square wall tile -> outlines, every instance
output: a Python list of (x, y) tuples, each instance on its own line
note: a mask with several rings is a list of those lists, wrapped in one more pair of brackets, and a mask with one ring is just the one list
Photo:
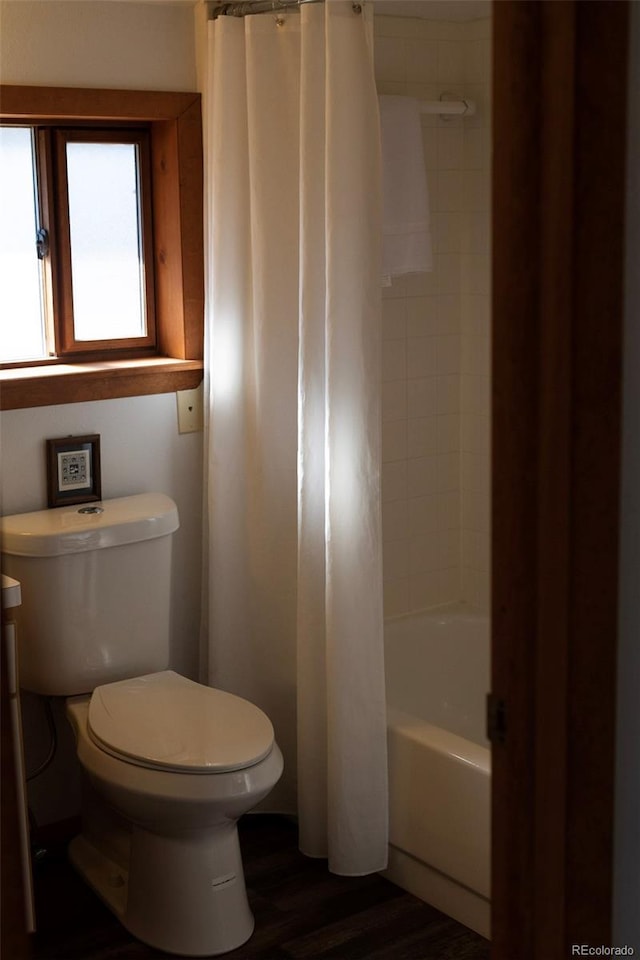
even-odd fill
[(482, 128), (465, 125), (463, 129), (463, 167), (466, 169), (484, 169), (486, 162), (486, 155), (485, 138), (490, 133)]
[(460, 531), (457, 529), (442, 531), (438, 533), (438, 539), (439, 553), (445, 569), (451, 569), (455, 568), (459, 570), (461, 557), (461, 542)]
[(482, 211), (488, 210), (490, 206), (490, 185), (487, 172), (483, 170), (464, 170), (461, 176), (462, 196), (461, 200), (462, 208), (469, 212)]
[(426, 536), (414, 537), (409, 539), (408, 546), (408, 575), (414, 576), (432, 571), (442, 565), (440, 555), (440, 542), (437, 534), (433, 533)]
[(456, 414), (442, 415), (436, 417), (436, 430), (437, 446), (438, 452), (452, 452), (459, 451), (461, 447), (460, 436), (460, 416)]
[[(407, 380), (407, 410), (409, 418), (421, 418), (435, 416), (437, 412), (437, 386), (435, 376)], [(422, 338), (432, 341), (436, 338)], [(412, 344), (411, 339), (407, 343)]]
[[(437, 170), (439, 164), (438, 141), (438, 131), (436, 126), (429, 122), (433, 119), (432, 115), (424, 114), (421, 117), (422, 137), (424, 161), (427, 174), (427, 186), (429, 199), (431, 198), (434, 187), (434, 181), (432, 181), (432, 172)], [(428, 99), (422, 97), (418, 99)]]
[(383, 609), (385, 618), (399, 616), (403, 615), (409, 612), (409, 582), (408, 578), (396, 580), (385, 580), (383, 584)]
[(464, 79), (470, 82), (487, 82), (491, 76), (491, 44), (489, 36), (467, 41), (462, 47), (462, 51), (465, 65), (464, 74)]
[(438, 418), (431, 416), (423, 417), (409, 418), (407, 422), (407, 457), (414, 458), (434, 454), (439, 451), (438, 440)]
[(457, 530), (439, 531), (427, 536), (410, 538), (408, 546), (408, 571), (410, 576), (444, 568), (449, 569), (459, 566), (460, 560), (460, 536)]
[(442, 126), (437, 129), (437, 147), (438, 169), (443, 170), (457, 170), (463, 168), (464, 148), (464, 130), (462, 127), (456, 128)]
[(461, 337), (461, 372), (462, 376), (471, 375), (475, 372), (476, 366), (476, 361), (473, 353), (474, 343), (478, 338), (464, 333)]
[(491, 284), (491, 265), (489, 256), (485, 253), (467, 253), (463, 255), (462, 284), (463, 295), (480, 296), (489, 296)]
[(382, 503), (386, 504), (392, 501), (406, 500), (407, 496), (407, 477), (408, 473), (406, 460), (400, 460), (387, 462), (382, 464)]
[[(483, 334), (481, 335), (471, 335), (462, 339), (468, 341), (469, 359), (469, 372), (471, 373), (489, 378), (491, 370), (491, 344), (489, 336)], [(464, 345), (463, 347), (463, 356), (464, 354)]]
[(490, 571), (482, 571), (462, 566), (461, 573), (461, 585), (462, 599), (482, 612), (490, 613), (490, 598), (491, 584)]
[(481, 532), (489, 534), (491, 524), (489, 490), (480, 492), (463, 488), (462, 497), (462, 530)]
[(407, 85), (404, 81), (376, 79), (376, 87), (378, 95), (405, 96), (407, 95)]
[(407, 455), (407, 418), (393, 420), (383, 421), (382, 426), (382, 459), (383, 463), (406, 459)]
[[(462, 241), (461, 248), (464, 253), (487, 256), (490, 246), (490, 210), (470, 211), (464, 215), (464, 228), (461, 234)], [(487, 273), (491, 270), (489, 265)]]
[(460, 527), (461, 509), (461, 500), (459, 491), (447, 491), (436, 495), (438, 519), (437, 530), (458, 530)]
[(382, 363), (382, 381), (385, 382), (395, 380), (406, 380), (407, 365), (406, 362), (406, 339), (400, 339), (396, 340), (384, 340), (382, 343), (381, 359)]
[(452, 294), (443, 294), (438, 297), (438, 325), (437, 332), (442, 335), (458, 333), (461, 326), (461, 298), (459, 292)]
[(436, 376), (436, 411), (438, 415), (455, 414), (460, 413), (461, 395), (461, 390), (460, 377), (457, 375)]
[(414, 297), (405, 299), (407, 320), (406, 324), (407, 336), (411, 338), (433, 336), (439, 332), (439, 315), (440, 303), (438, 297), (433, 296), (429, 297)]
[(431, 495), (413, 498), (408, 500), (408, 529), (411, 530), (412, 536), (425, 536), (442, 529), (439, 513), (439, 497), (435, 493)]
[(409, 546), (407, 540), (399, 540), (395, 541), (391, 540), (386, 542), (384, 546), (383, 565), (383, 580), (386, 581), (390, 580), (395, 581), (405, 578), (409, 575)]
[(388, 381), (382, 384), (382, 417), (383, 421), (403, 419), (407, 418), (407, 384), (405, 380)]
[(408, 460), (407, 487), (407, 497), (412, 498), (424, 497), (438, 491), (438, 467), (437, 456), (428, 456)]
[(434, 251), (438, 253), (459, 253), (462, 247), (463, 225), (463, 214), (459, 211), (436, 211), (433, 216), (433, 227), (432, 231)]
[(462, 376), (461, 403), (461, 408), (464, 413), (470, 416), (485, 419), (490, 416), (491, 384), (488, 376), (476, 374), (466, 374)]
[(461, 351), (461, 339), (459, 335), (455, 335), (439, 336), (435, 338), (436, 366), (437, 374), (441, 375), (456, 374), (460, 373)]
[(489, 497), (490, 487), (490, 457), (487, 451), (476, 453), (469, 451), (461, 451), (461, 480), (464, 491), (474, 491)]
[(461, 418), (461, 450), (483, 455), (489, 448), (489, 440), (488, 417), (482, 416), (472, 411), (468, 411), (465, 416)]
[(438, 295), (454, 295), (460, 292), (461, 286), (461, 256), (459, 252), (454, 252), (450, 253), (437, 253), (436, 258), (438, 275), (437, 282)]
[(483, 531), (471, 530), (462, 530), (462, 562), (464, 566), (479, 570), (488, 570), (490, 566), (490, 556), (489, 537), (487, 533)]
[(460, 487), (460, 471), (459, 456), (457, 452), (450, 452), (452, 453), (438, 454), (436, 458), (436, 490), (442, 492), (455, 491), (459, 491)]
[(460, 579), (459, 568), (454, 568), (434, 570), (428, 573), (409, 577), (409, 602), (412, 610), (426, 609), (455, 601), (459, 598), (460, 588)]
[(437, 81), (443, 83), (458, 83), (462, 82), (466, 79), (464, 75), (465, 71), (464, 58), (465, 50), (463, 45), (458, 42), (451, 42), (443, 41), (438, 44), (437, 59)]
[[(422, 378), (435, 376), (438, 371), (437, 346), (438, 337), (408, 337), (407, 342), (407, 375), (409, 379)], [(422, 415), (415, 412), (411, 415)]]
[(389, 80), (405, 82), (407, 78), (406, 66), (407, 62), (406, 39), (394, 37), (374, 37), (374, 65), (376, 80), (381, 81)]
[(452, 170), (440, 170), (437, 174), (437, 183), (436, 192), (432, 200), (433, 209), (439, 211), (458, 211), (464, 209), (463, 196), (463, 177), (466, 171)]
[(491, 334), (491, 305), (489, 297), (485, 295), (474, 295), (466, 294), (461, 299), (462, 330), (466, 336), (483, 335), (489, 338)]
[(409, 298), (431, 296), (437, 294), (438, 290), (437, 259), (434, 257), (434, 270), (430, 271), (419, 272), (407, 274), (402, 277), (402, 287), (404, 296)]
[(384, 543), (391, 540), (406, 540), (408, 533), (408, 517), (409, 513), (407, 500), (398, 500), (385, 503), (382, 513), (382, 523), (383, 539)]
[(398, 298), (394, 299), (384, 299), (382, 303), (382, 340), (395, 340), (405, 338), (407, 329), (407, 304), (405, 298)]
[(406, 18), (396, 17), (378, 14), (374, 9), (374, 16), (373, 20), (374, 30), (374, 37), (385, 36), (392, 36), (403, 37), (407, 36)]
[(466, 40), (486, 38), (490, 41), (492, 34), (492, 20), (491, 16), (468, 21), (463, 24), (464, 28), (464, 39)]
[(406, 39), (406, 78), (408, 82), (433, 83), (438, 81), (438, 42), (420, 37), (411, 37)]

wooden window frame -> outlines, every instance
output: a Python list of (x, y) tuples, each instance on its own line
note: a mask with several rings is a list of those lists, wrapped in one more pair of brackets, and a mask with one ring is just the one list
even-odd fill
[(0, 85), (0, 119), (28, 124), (54, 122), (60, 125), (81, 123), (136, 124), (147, 126), (150, 132), (153, 225), (154, 229), (153, 257), (155, 278), (156, 352), (151, 356), (119, 358), (111, 352), (108, 359), (96, 359), (60, 357), (34, 365), (7, 368), (0, 371), (0, 410), (167, 392), (194, 388), (202, 380), (204, 313), (203, 198), (203, 166), (201, 100), (199, 93), (38, 87)]
[[(46, 212), (49, 225), (41, 218), (51, 237), (55, 229), (55, 246), (58, 275), (59, 299), (54, 309), (56, 353), (57, 359), (74, 358), (84, 354), (86, 359), (113, 359), (114, 355), (143, 356), (145, 352), (152, 355), (156, 353), (155, 301), (153, 260), (152, 197), (150, 138), (148, 129), (116, 127), (110, 128), (56, 126), (51, 130), (50, 147), (55, 158), (55, 189), (47, 192), (54, 197), (55, 208)], [(131, 144), (137, 147), (137, 163), (139, 182), (140, 241), (144, 268), (144, 301), (147, 335), (117, 340), (108, 338), (85, 341), (76, 340), (75, 317), (72, 292), (72, 258), (67, 150), (68, 144), (73, 142)]]

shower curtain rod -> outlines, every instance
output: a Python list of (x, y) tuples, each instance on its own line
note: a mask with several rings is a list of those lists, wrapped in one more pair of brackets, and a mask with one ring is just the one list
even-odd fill
[(223, 15), (239, 17), (252, 14), (269, 13), (277, 13), (285, 9), (296, 8), (306, 3), (313, 3), (324, 2), (324, 0), (212, 0), (208, 4), (208, 15), (211, 20)]
[[(221, 16), (243, 17), (250, 14), (271, 13), (277, 14), (284, 9), (298, 8), (306, 3), (322, 3), (326, 0), (211, 0), (207, 3), (208, 11), (208, 18), (214, 20)], [(476, 107), (474, 102), (464, 98), (457, 100), (420, 101), (420, 110), (421, 114), (434, 114), (444, 116), (470, 116), (475, 114)], [(353, 2), (354, 11), (359, 13), (361, 9), (361, 3)]]

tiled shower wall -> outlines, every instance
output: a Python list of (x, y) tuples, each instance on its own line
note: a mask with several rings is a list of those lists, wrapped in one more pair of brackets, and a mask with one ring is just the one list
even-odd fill
[(435, 255), (433, 272), (394, 280), (391, 288), (383, 288), (383, 508), (385, 616), (394, 616), (458, 600), (489, 608), (489, 537), (490, 231), (489, 227), (490, 87), (490, 20), (451, 22), (389, 17), (375, 17), (376, 78), (379, 92), (428, 99), (465, 96), (477, 102), (478, 115), (466, 119), (423, 116), (423, 140), (429, 187), (432, 235)]

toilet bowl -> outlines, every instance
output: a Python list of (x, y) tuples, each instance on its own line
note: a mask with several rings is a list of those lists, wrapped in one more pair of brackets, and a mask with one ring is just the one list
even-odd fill
[(236, 827), (237, 820), (267, 795), (281, 776), (283, 763), (270, 721), (258, 707), (235, 695), (201, 685), (169, 670), (172, 538), (179, 526), (176, 504), (164, 494), (142, 494), (103, 502), (89, 509), (70, 506), (1, 518), (2, 568), (22, 584), (24, 603), (17, 610), (20, 684), (34, 694), (67, 697), (67, 715), (75, 732), (79, 762), (83, 773), (82, 833), (71, 842), (70, 855), (75, 867), (134, 936), (162, 950), (182, 956), (211, 956), (235, 949), (250, 937), (254, 923), (247, 900)]
[[(195, 683), (170, 671), (96, 688), (92, 696), (69, 698), (66, 711), (76, 736), (78, 757), (86, 778), (82, 833), (71, 842), (70, 855), (74, 865), (133, 935), (155, 947), (186, 956), (211, 956), (233, 949), (249, 939), (255, 924), (247, 901), (236, 824), (238, 819), (270, 792), (282, 773), (283, 760), (268, 719), (259, 709), (240, 698)], [(224, 718), (227, 734), (216, 738), (214, 724)], [(202, 735), (206, 728), (215, 732), (211, 738)], [(184, 707), (195, 709), (186, 717)]]

